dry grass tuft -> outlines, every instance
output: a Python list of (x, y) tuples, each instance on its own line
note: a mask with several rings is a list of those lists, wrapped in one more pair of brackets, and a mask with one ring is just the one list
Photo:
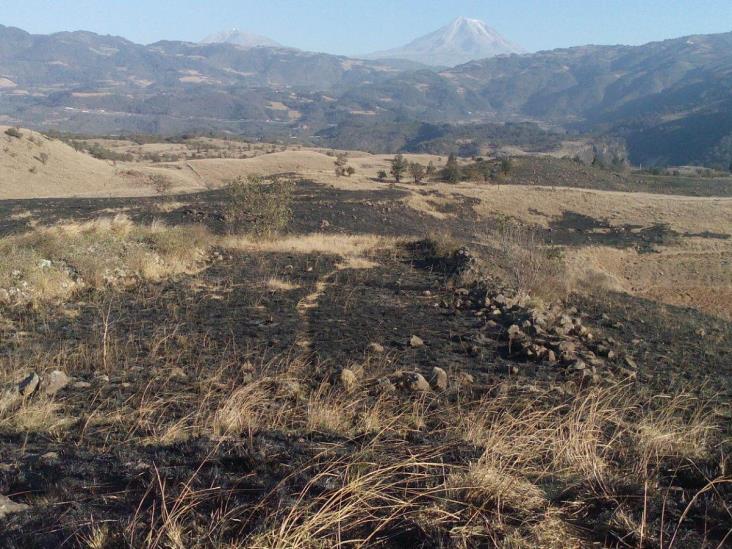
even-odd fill
[(169, 227), (157, 221), (147, 226), (136, 225), (126, 215), (118, 215), (112, 218), (101, 218), (87, 223), (68, 223), (34, 230), (26, 234), (0, 239), (0, 253), (5, 259), (0, 265), (0, 286), (27, 301), (65, 298), (81, 287), (99, 288), (105, 285), (136, 278), (159, 280), (171, 275), (195, 270), (213, 239), (204, 228), (196, 227)]

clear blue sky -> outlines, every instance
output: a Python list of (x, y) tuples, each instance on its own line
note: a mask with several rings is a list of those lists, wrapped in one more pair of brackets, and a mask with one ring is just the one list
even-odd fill
[(397, 46), (439, 27), (460, 15), (484, 20), (507, 37), (531, 51), (585, 44), (636, 44), (690, 34), (732, 31), (732, 0), (207, 0), (0, 0), (0, 24), (20, 27), (34, 33), (48, 33), (63, 30), (89, 30), (103, 34), (120, 35), (137, 42), (148, 43), (163, 39), (198, 41), (208, 34), (235, 27), (268, 36), (286, 45), (309, 50), (343, 54), (363, 53)]

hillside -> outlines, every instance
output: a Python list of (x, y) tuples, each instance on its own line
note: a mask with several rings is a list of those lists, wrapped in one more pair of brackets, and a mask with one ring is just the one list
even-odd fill
[(51, 197), (150, 196), (158, 194), (155, 188), (155, 176), (161, 176), (170, 181), (169, 191), (174, 192), (182, 190), (199, 190), (204, 187), (193, 175), (149, 166), (130, 165), (97, 159), (54, 139), (50, 139), (39, 133), (24, 129), (19, 129), (20, 137), (15, 137), (7, 134), (8, 126), (0, 126), (0, 199), (23, 199)]

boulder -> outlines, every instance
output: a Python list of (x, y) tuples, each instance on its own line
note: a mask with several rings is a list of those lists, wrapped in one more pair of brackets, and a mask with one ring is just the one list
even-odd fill
[(40, 383), (40, 378), (36, 373), (32, 373), (20, 382), (17, 387), (18, 392), (21, 396), (26, 397), (31, 396), (35, 392), (38, 387)]
[(409, 343), (410, 347), (415, 348), (420, 348), (424, 346), (424, 341), (419, 337), (415, 335), (412, 335), (409, 341)]
[(410, 391), (419, 393), (422, 392), (430, 392), (431, 390), (430, 384), (427, 381), (420, 373), (412, 373), (406, 375), (406, 386)]
[(72, 380), (63, 372), (59, 370), (54, 370), (43, 379), (43, 389), (46, 395), (53, 396), (66, 387)]
[(432, 370), (432, 384), (437, 390), (441, 391), (445, 391), (448, 387), (448, 378), (447, 374), (444, 369), (435, 366)]
[(2, 519), (8, 515), (14, 513), (22, 512), (30, 508), (28, 505), (14, 502), (4, 495), (0, 495), (0, 519)]

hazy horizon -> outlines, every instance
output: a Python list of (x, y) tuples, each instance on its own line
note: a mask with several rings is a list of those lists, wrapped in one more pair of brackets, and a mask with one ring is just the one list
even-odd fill
[(357, 0), (344, 5), (326, 0), (316, 0), (294, 4), (283, 0), (274, 0), (264, 4), (248, 1), (221, 0), (214, 6), (193, 0), (148, 2), (137, 0), (113, 4), (91, 0), (70, 0), (61, 4), (49, 0), (26, 0), (20, 2), (0, 2), (3, 12), (0, 24), (17, 27), (35, 34), (80, 30), (122, 36), (135, 42), (147, 44), (162, 40), (179, 40), (196, 42), (213, 33), (234, 28), (268, 37), (289, 47), (345, 55), (357, 55), (399, 46), (441, 27), (460, 16), (483, 20), (508, 39), (531, 51), (592, 44), (622, 44), (635, 45), (692, 34), (706, 34), (732, 31), (732, 4), (726, 0), (681, 1), (671, 4), (657, 0), (650, 0), (639, 6), (630, 0), (602, 1), (589, 5), (578, 0), (570, 0), (550, 6), (536, 0), (520, 0), (508, 6), (497, 2), (456, 1), (449, 4), (431, 0), (419, 2), (408, 0), (396, 3), (379, 0), (367, 2)]

